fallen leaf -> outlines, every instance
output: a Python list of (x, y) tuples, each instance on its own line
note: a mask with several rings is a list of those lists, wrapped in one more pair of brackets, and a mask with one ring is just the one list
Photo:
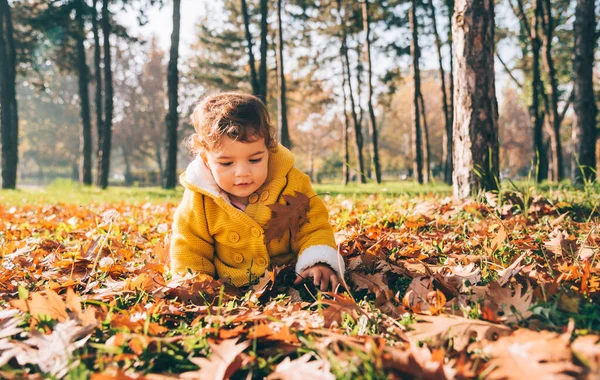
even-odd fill
[(291, 239), (293, 242), (303, 223), (308, 222), (307, 214), (310, 209), (310, 199), (304, 193), (295, 192), (295, 196), (289, 195), (283, 195), (286, 204), (276, 203), (268, 206), (274, 214), (265, 225), (265, 232), (264, 236), (266, 245), (275, 239), (281, 240), (289, 230), (291, 235)]
[(306, 354), (292, 361), (288, 356), (282, 362), (277, 365), (275, 369), (267, 378), (267, 380), (306, 380), (310, 378), (312, 380), (334, 380), (336, 377), (329, 371), (329, 363), (318, 358), (314, 358), (313, 354)]
[(504, 335), (508, 335), (513, 331), (509, 327), (484, 321), (464, 318), (456, 316), (431, 316), (419, 315), (417, 318), (417, 323), (410, 325), (411, 331), (406, 332), (408, 336), (417, 341), (425, 341), (429, 342), (435, 346), (444, 346), (446, 341), (452, 340), (452, 347), (457, 351), (461, 351), (473, 340), (484, 340), (493, 341)]
[(230, 368), (238, 356), (250, 345), (250, 341), (245, 341), (237, 344), (238, 339), (225, 340), (218, 344), (210, 343), (211, 352), (208, 358), (198, 357), (193, 357), (189, 360), (201, 368), (196, 371), (183, 372), (180, 377), (186, 379), (207, 379), (222, 380), (230, 377), (225, 374), (233, 374), (240, 368)]

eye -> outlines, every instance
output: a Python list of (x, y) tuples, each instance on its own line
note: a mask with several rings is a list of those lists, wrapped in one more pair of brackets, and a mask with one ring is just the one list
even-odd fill
[(219, 165), (224, 166), (229, 166), (233, 163), (231, 162), (220, 162)]
[(250, 162), (253, 163), (258, 163), (262, 161), (262, 156), (261, 158), (255, 159), (250, 159)]

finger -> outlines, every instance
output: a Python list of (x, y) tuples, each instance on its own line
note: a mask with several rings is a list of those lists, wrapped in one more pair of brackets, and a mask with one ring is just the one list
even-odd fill
[(300, 284), (302, 281), (306, 279), (309, 274), (309, 271), (307, 270), (305, 270), (298, 274), (296, 280), (295, 278), (294, 284)]
[(315, 286), (318, 286), (321, 281), (322, 274), (321, 271), (316, 270), (314, 274), (314, 282), (313, 282)]
[(339, 285), (339, 281), (337, 275), (334, 274), (330, 276), (331, 283), (331, 287), (333, 292), (337, 292), (336, 291)]
[(321, 283), (320, 289), (323, 293), (324, 292), (328, 289), (330, 281), (329, 277), (326, 276), (322, 278)]

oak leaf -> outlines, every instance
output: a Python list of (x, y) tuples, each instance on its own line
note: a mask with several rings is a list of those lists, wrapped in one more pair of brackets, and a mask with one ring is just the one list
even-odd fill
[(272, 211), (272, 216), (265, 226), (265, 243), (267, 244), (275, 239), (280, 240), (284, 237), (287, 231), (290, 231), (292, 241), (295, 239), (303, 223), (308, 222), (307, 214), (310, 209), (310, 199), (304, 193), (295, 192), (295, 196), (289, 195), (282, 195), (287, 204), (276, 203), (268, 206)]
[(46, 296), (44, 296), (39, 292), (31, 293), (31, 300), (14, 300), (10, 302), (12, 306), (22, 311), (30, 313), (38, 321), (40, 315), (46, 315), (63, 323), (68, 317), (66, 305), (60, 296), (52, 290), (46, 292)]
[(432, 316), (418, 315), (416, 323), (410, 326), (412, 330), (407, 333), (409, 336), (417, 341), (431, 341), (434, 346), (442, 345), (448, 340), (452, 339), (453, 343), (453, 348), (457, 351), (462, 351), (470, 342), (473, 337), (479, 340), (484, 339), (492, 341), (503, 335), (508, 335), (513, 331), (509, 327), (491, 323), (486, 321), (476, 320), (455, 316)]
[(330, 372), (329, 363), (320, 359), (312, 360), (313, 354), (306, 354), (292, 361), (288, 356), (280, 363), (276, 367), (274, 372), (267, 376), (267, 380), (304, 380), (309, 378), (313, 380), (334, 380), (335, 376)]
[(220, 344), (210, 343), (211, 353), (208, 358), (198, 357), (193, 357), (189, 360), (199, 366), (200, 370), (186, 372), (181, 374), (181, 378), (186, 379), (210, 379), (219, 380), (228, 379), (230, 375), (236, 372), (242, 366), (241, 362), (235, 365), (235, 359), (250, 345), (250, 341), (237, 343), (237, 339), (223, 340)]
[(510, 379), (570, 379), (581, 372), (581, 368), (572, 363), (572, 355), (569, 345), (569, 334), (560, 335), (554, 332), (544, 331), (538, 332), (526, 329), (518, 329), (511, 336), (502, 337), (495, 342), (484, 345), (483, 352), (492, 358), (488, 363), (490, 367), (494, 368), (487, 378), (491, 380)]

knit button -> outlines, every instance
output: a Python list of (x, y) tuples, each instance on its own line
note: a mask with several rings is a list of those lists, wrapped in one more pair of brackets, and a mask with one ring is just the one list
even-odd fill
[(238, 233), (234, 232), (230, 232), (228, 235), (228, 239), (232, 242), (235, 243), (239, 241), (240, 237)]
[(269, 191), (265, 191), (261, 193), (260, 198), (261, 201), (264, 202), (268, 199), (269, 195)]
[(233, 255), (233, 261), (238, 264), (242, 263), (243, 261), (243, 256), (241, 254), (237, 253)]
[(261, 235), (261, 230), (257, 227), (252, 227), (251, 230), (251, 234), (255, 237), (260, 237)]
[(256, 263), (260, 266), (266, 266), (266, 260), (264, 258), (260, 257), (256, 259)]
[(258, 201), (259, 197), (259, 195), (255, 193), (252, 193), (249, 197), (249, 199), (248, 199), (250, 203), (256, 203)]

